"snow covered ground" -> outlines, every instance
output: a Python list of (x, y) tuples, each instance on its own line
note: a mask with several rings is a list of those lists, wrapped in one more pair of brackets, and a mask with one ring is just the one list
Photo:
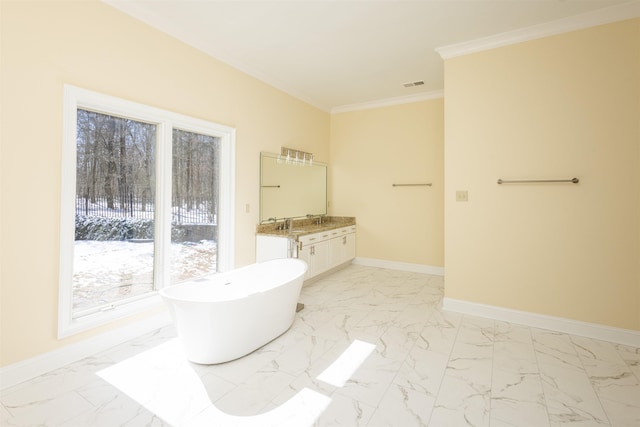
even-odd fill
[[(75, 311), (143, 294), (152, 290), (153, 260), (154, 243), (149, 241), (138, 242), (126, 241), (102, 241), (80, 240), (74, 243), (73, 310)], [(177, 283), (216, 272), (216, 242), (208, 240), (197, 242), (171, 243), (171, 283)]]

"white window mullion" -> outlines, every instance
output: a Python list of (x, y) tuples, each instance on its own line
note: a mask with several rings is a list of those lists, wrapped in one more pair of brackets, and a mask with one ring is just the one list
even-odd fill
[(218, 256), (219, 271), (228, 271), (234, 269), (234, 238), (235, 226), (234, 222), (235, 202), (235, 130), (231, 129), (222, 139), (221, 149), (220, 176), (220, 217), (218, 221), (218, 231), (219, 247), (225, 248), (225, 251), (221, 251)]
[(156, 190), (155, 235), (155, 248), (154, 281), (156, 290), (170, 285), (171, 253), (171, 231), (172, 173), (172, 123), (166, 120), (158, 124), (157, 129)]

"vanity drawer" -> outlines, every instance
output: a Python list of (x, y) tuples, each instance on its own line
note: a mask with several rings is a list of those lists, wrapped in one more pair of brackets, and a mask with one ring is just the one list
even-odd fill
[(325, 231), (301, 236), (298, 237), (298, 242), (303, 246), (311, 245), (320, 242), (324, 241), (332, 237), (330, 231)]
[(355, 233), (356, 229), (356, 225), (350, 226), (333, 229), (311, 234), (299, 236), (298, 241), (301, 246), (305, 246), (315, 244), (327, 240), (335, 238), (351, 233)]

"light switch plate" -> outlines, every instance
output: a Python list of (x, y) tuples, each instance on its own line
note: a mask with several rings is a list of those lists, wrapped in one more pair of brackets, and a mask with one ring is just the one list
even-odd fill
[(468, 200), (468, 191), (466, 190), (460, 190), (456, 191), (456, 201), (461, 202), (467, 202)]

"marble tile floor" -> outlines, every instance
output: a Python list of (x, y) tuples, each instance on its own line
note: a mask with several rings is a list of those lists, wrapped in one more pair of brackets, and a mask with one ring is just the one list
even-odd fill
[[(597, 340), (443, 311), (439, 308), (443, 294), (443, 277), (353, 265), (304, 287), (301, 298), (305, 307), (285, 334), (246, 357), (220, 365), (204, 366), (187, 362), (172, 327), (165, 328), (0, 392), (0, 424), (4, 426), (59, 426), (63, 427), (124, 426), (410, 426), (640, 426), (640, 349)], [(328, 380), (329, 374), (337, 372), (337, 379)]]

